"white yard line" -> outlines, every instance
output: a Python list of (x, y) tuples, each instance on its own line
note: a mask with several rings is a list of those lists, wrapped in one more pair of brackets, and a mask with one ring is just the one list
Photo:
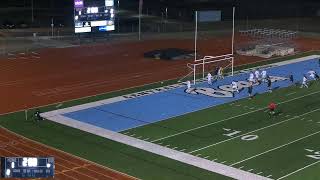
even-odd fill
[(303, 137), (290, 142), (274, 148), (258, 154), (245, 159), (232, 164), (230, 165), (233, 166), (239, 164), (246, 161), (257, 157), (265, 154), (270, 152), (281, 148), (289, 145), (302, 140), (310, 137), (320, 133), (320, 131), (313, 133)]
[(213, 144), (191, 151), (190, 153), (198, 152), (199, 151), (210, 147), (215, 146), (222, 143), (227, 142), (240, 137), (243, 136), (254, 133), (255, 132), (266, 129), (271, 127), (276, 126), (283, 123), (287, 122), (300, 117), (320, 110), (320, 108), (313, 110), (306, 113), (302, 114), (298, 116), (293, 117), (283, 121), (269, 125), (255, 130), (251, 131), (247, 133), (236, 136), (232, 138), (227, 139)]
[[(238, 115), (234, 116), (218, 121), (207, 124), (200, 126), (187, 130), (177, 133), (160, 138), (152, 141), (150, 142), (155, 142), (159, 141), (173, 137), (190, 132), (196, 130), (209, 126), (223, 122), (240, 117), (256, 112), (266, 109), (267, 109), (266, 106), (265, 108), (261, 108), (251, 111)], [(320, 93), (320, 91), (315, 91), (317, 92), (308, 93), (310, 94), (305, 94), (305, 95), (294, 98), (279, 103), (277, 104), (282, 104), (286, 103), (299, 99), (312, 95), (319, 93)]]
[(278, 180), (280, 180), (292, 175), (303, 170), (307, 168), (315, 165), (319, 163), (320, 163), (320, 161), (317, 161), (304, 167), (292, 172), (277, 179)]

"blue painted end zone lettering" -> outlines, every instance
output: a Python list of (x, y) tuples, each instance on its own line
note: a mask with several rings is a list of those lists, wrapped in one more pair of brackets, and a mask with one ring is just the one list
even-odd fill
[[(66, 117), (117, 132), (153, 123), (174, 117), (230, 102), (248, 97), (248, 93), (247, 88), (249, 84), (247, 80), (249, 76), (249, 72), (241, 74), (216, 81), (212, 85), (208, 85), (207, 82), (198, 83), (196, 87), (186, 89), (186, 85), (183, 83), (136, 93), (123, 96), (126, 100), (96, 107), (64, 114)], [(283, 88), (292, 85), (288, 78), (291, 73), (295, 82), (301, 82), (304, 74), (311, 70), (320, 71), (318, 60), (309, 60), (305, 61), (268, 68), (266, 73), (271, 76), (273, 88)], [(267, 83), (255, 83), (253, 89), (253, 94), (260, 93), (264, 93), (268, 91)], [(233, 92), (231, 85), (232, 81), (238, 82), (239, 93)]]

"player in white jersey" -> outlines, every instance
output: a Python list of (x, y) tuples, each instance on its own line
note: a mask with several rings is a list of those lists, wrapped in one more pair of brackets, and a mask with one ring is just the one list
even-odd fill
[(264, 69), (261, 73), (262, 81), (266, 82), (267, 80), (267, 71), (265, 70)]
[(252, 82), (253, 84), (254, 80), (254, 75), (252, 71), (249, 76), (249, 82)]
[(190, 89), (191, 87), (191, 82), (189, 81), (186, 82), (187, 86), (187, 89)]
[(237, 91), (238, 94), (239, 92), (238, 86), (237, 82), (233, 81), (232, 82), (232, 87), (233, 91)]
[(316, 72), (314, 70), (310, 70), (308, 73), (311, 79), (316, 80)]
[(260, 77), (260, 73), (258, 69), (255, 71), (255, 76), (256, 82), (258, 82)]
[(207, 81), (210, 86), (212, 83), (212, 77), (211, 73), (208, 73), (207, 77)]
[(306, 87), (306, 89), (307, 87), (308, 89), (307, 80), (306, 76), (303, 76), (302, 84), (300, 88)]

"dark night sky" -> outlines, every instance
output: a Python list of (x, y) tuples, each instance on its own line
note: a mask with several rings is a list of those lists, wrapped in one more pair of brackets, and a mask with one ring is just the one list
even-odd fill
[[(254, 18), (266, 18), (312, 16), (320, 15), (320, 0), (144, 0), (144, 10), (148, 9), (149, 11), (163, 11), (167, 6), (169, 10), (169, 17), (173, 12), (185, 11), (192, 15), (194, 10), (211, 9), (223, 9), (223, 7), (231, 7), (233, 3), (237, 3), (237, 18), (243, 19), (247, 17)], [(36, 19), (40, 21), (49, 21), (46, 19), (53, 17), (62, 21), (71, 22), (73, 21), (73, 0), (34, 0), (35, 13)], [(18, 21), (29, 21), (27, 20), (21, 20), (24, 16), (29, 17), (31, 10), (31, 0), (1, 0), (0, 9), (0, 22), (7, 21), (8, 17), (12, 18), (21, 19)], [(139, 0), (120, 0), (120, 8), (138, 11), (138, 4)]]

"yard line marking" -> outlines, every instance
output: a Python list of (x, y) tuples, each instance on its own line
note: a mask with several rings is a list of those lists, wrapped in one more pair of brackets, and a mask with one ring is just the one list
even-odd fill
[(313, 163), (306, 166), (302, 168), (298, 169), (297, 170), (292, 172), (277, 179), (278, 180), (280, 180), (289, 176), (303, 170), (307, 168), (317, 164), (320, 163), (320, 161), (317, 161)]
[(222, 161), (224, 162), (219, 162), (222, 164), (226, 163), (228, 161)]
[(289, 93), (285, 96), (288, 96), (298, 93), (296, 92), (291, 92), (293, 93)]
[(315, 150), (305, 148), (305, 150), (309, 152), (313, 152)]
[[(190, 153), (198, 152), (199, 151), (210, 147), (215, 146), (222, 143), (227, 142), (234, 139), (250, 134), (251, 134), (258, 131), (272, 127), (286, 122), (290, 121), (294, 119), (296, 119), (296, 117), (291, 117), (293, 118), (290, 118), (286, 120), (276, 123), (270, 125), (254, 130), (247, 133), (236, 136), (232, 138), (227, 139), (213, 144), (191, 151)], [(299, 115), (300, 117), (306, 115), (320, 110), (320, 108), (313, 110), (300, 115)]]
[(245, 159), (232, 164), (232, 166), (243, 162), (257, 157), (270, 152), (281, 148), (289, 145), (299, 141), (315, 135), (320, 133), (320, 131), (313, 133), (303, 137), (290, 142), (274, 148), (258, 154)]
[[(166, 139), (182, 134), (193, 131), (199, 129), (216, 124), (233, 119), (250, 114), (256, 112), (266, 109), (268, 108), (266, 107), (262, 108), (261, 108), (251, 111), (241, 114), (218, 121), (207, 124), (197, 127), (187, 130), (177, 133), (160, 138), (155, 140), (151, 141), (152, 143), (155, 142)], [(279, 104), (283, 104), (289, 102), (306, 97), (312, 95), (320, 93), (320, 91), (315, 91), (317, 92), (308, 93), (310, 94), (305, 94), (305, 95), (294, 98), (278, 103)]]

